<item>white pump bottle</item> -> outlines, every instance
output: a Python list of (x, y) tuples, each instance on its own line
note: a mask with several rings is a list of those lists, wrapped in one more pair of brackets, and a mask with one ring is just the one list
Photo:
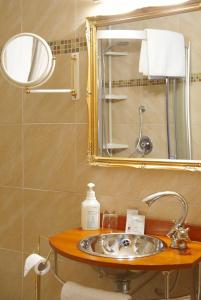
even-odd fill
[(95, 193), (93, 189), (95, 186), (95, 184), (91, 183), (88, 184), (88, 189), (87, 193), (86, 198), (82, 203), (81, 208), (81, 226), (83, 230), (95, 230), (100, 228), (100, 203), (96, 200)]

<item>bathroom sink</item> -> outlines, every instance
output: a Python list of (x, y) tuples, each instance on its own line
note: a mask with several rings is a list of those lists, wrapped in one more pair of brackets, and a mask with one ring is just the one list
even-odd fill
[(109, 233), (107, 234), (101, 234), (89, 237), (81, 240), (78, 246), (80, 250), (88, 254), (96, 256), (112, 258), (117, 259), (130, 259), (137, 258), (154, 255), (162, 251), (166, 247), (166, 243), (159, 239), (155, 237), (146, 235), (140, 235), (121, 233)]

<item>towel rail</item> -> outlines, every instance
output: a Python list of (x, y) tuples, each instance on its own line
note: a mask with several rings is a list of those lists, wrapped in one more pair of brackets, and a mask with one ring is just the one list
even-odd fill
[(97, 39), (133, 39), (146, 40), (146, 32), (142, 30), (138, 31), (140, 30), (98, 30), (97, 33)]
[[(51, 268), (50, 270), (53, 275), (58, 282), (63, 285), (66, 283), (58, 274), (58, 253), (54, 250), (51, 248), (46, 257), (46, 259), (44, 263), (42, 264), (46, 264), (50, 257), (52, 253), (53, 252), (54, 252), (53, 269)], [(169, 279), (170, 271), (162, 271), (162, 275), (164, 276), (164, 283), (165, 295), (165, 299), (170, 299), (169, 296), (170, 298), (169, 291), (170, 293), (169, 284)], [(201, 263), (199, 263), (198, 266), (197, 284), (196, 296), (196, 300), (201, 300)], [(35, 274), (35, 300), (39, 300), (41, 299), (40, 294), (41, 280), (41, 276)], [(44, 238), (41, 236), (39, 236), (37, 245), (36, 249), (39, 255), (40, 255), (41, 249), (41, 238)]]

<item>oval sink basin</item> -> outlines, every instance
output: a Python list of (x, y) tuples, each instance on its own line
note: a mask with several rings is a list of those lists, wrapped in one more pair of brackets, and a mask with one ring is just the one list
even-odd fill
[(84, 252), (96, 256), (105, 257), (117, 259), (130, 259), (137, 258), (154, 255), (162, 251), (166, 247), (166, 243), (159, 239), (158, 238), (146, 235), (138, 235), (122, 233), (110, 233), (108, 234), (102, 234), (88, 237), (84, 239), (79, 242), (79, 249)]

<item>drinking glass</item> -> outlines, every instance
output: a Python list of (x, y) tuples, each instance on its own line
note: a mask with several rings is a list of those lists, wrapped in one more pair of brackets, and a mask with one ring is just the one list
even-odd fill
[(111, 212), (106, 211), (104, 213), (103, 211), (102, 222), (102, 229), (107, 229), (112, 232), (113, 231), (117, 230), (118, 226), (118, 214), (115, 212), (109, 213)]

